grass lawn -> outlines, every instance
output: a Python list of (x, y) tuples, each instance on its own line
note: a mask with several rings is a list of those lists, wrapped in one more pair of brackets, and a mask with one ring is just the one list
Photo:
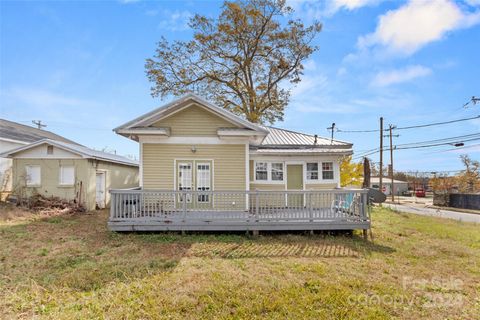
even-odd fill
[(354, 237), (292, 234), (264, 234), (255, 239), (241, 234), (195, 234), (184, 236), (171, 233), (137, 233), (123, 234), (110, 232), (106, 229), (107, 211), (100, 211), (86, 214), (35, 219), (28, 215), (7, 220), (1, 216), (16, 216), (2, 206), (0, 216), (0, 316), (8, 318), (90, 319), (94, 318), (129, 319), (171, 318), (175, 319), (252, 318), (328, 319), (453, 318), (473, 319), (480, 314), (480, 225), (394, 212), (386, 209), (374, 209), (372, 214), (374, 242), (364, 242), (357, 233)]

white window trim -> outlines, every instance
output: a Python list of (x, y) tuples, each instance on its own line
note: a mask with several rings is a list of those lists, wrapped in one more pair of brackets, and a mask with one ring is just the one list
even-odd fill
[[(254, 160), (253, 171), (253, 180), (255, 184), (278, 184), (282, 185), (286, 183), (286, 165), (284, 161), (259, 160)], [(272, 163), (281, 163), (283, 167), (283, 180), (272, 180)], [(257, 180), (256, 176), (256, 172), (257, 162), (260, 163), (267, 163), (267, 180)]]
[[(42, 173), (41, 166), (39, 165), (26, 165), (25, 168), (25, 182), (27, 187), (37, 187), (41, 186), (41, 180)], [(30, 183), (28, 177), (28, 167), (34, 168), (38, 168), (39, 170), (39, 179), (38, 183)]]
[[(315, 161), (306, 161), (305, 164), (305, 181), (309, 183), (317, 183), (321, 181), (321, 170), (319, 162)], [(309, 179), (308, 174), (308, 164), (310, 163), (316, 163), (317, 165), (317, 175), (318, 179)]]
[[(333, 161), (322, 161), (318, 164), (322, 166), (318, 168), (320, 169), (321, 167), (320, 173), (321, 171), (321, 180), (324, 181), (331, 182), (335, 182), (336, 175), (335, 172), (336, 172), (335, 167), (335, 162)], [(323, 163), (331, 163), (332, 165), (332, 170), (327, 170), (332, 172), (332, 179), (324, 179), (323, 176), (324, 171), (323, 168)]]
[[(73, 165), (60, 165), (59, 168), (59, 186), (74, 186), (75, 184), (76, 173), (75, 166)], [(62, 183), (62, 167), (68, 167), (73, 169), (73, 182), (71, 183)]]
[[(209, 188), (208, 192), (213, 191), (212, 190), (212, 166), (211, 162), (209, 162), (195, 161), (195, 186), (194, 190), (199, 193), (203, 192), (199, 190), (198, 191), (199, 185), (199, 180), (198, 173), (199, 175), (198, 167), (201, 166), (208, 166), (208, 171), (209, 175), (208, 180), (209, 184), (208, 188)], [(208, 201), (199, 201), (197, 198), (197, 203), (205, 204), (207, 203), (211, 203), (211, 195), (207, 192), (206, 198), (207, 196)], [(200, 196), (200, 194), (197, 195)]]
[[(337, 164), (338, 162), (334, 160), (320, 160), (316, 161), (305, 161), (305, 170), (304, 174), (305, 180), (307, 184), (322, 184), (339, 183), (339, 167)], [(315, 180), (308, 179), (307, 168), (307, 164), (309, 163), (317, 163), (318, 169), (318, 178), (319, 179)], [(322, 163), (324, 163), (325, 162), (330, 162), (332, 163), (333, 173), (333, 179), (323, 179), (323, 170)]]

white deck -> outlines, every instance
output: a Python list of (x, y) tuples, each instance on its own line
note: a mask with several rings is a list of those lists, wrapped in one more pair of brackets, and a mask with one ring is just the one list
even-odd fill
[[(112, 195), (112, 201), (111, 214), (108, 225), (111, 230), (118, 231), (173, 231), (194, 230), (203, 231), (210, 230), (214, 231), (269, 230), (341, 230), (366, 229), (370, 228), (370, 220), (366, 204), (366, 190), (350, 190), (306, 191), (300, 192), (280, 191), (250, 192), (246, 191), (236, 192), (208, 192), (215, 204), (209, 208), (202, 204), (175, 202), (176, 197), (182, 195), (184, 200), (187, 194), (191, 194), (191, 200), (206, 193), (191, 192), (128, 190), (113, 190)], [(296, 197), (299, 203), (292, 206), (273, 206), (274, 202), (290, 196)], [(231, 203), (235, 206), (248, 206), (249, 210), (233, 210)], [(317, 205), (326, 202), (332, 203), (329, 207)]]

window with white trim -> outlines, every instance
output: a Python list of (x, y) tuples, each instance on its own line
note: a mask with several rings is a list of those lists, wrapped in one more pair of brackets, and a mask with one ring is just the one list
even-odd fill
[[(179, 163), (178, 166), (178, 190), (183, 191), (183, 190), (187, 191), (191, 191), (192, 189), (192, 164), (190, 163)], [(191, 203), (191, 194), (187, 194), (186, 197), (186, 201), (187, 203)], [(183, 203), (183, 195), (179, 193), (179, 201)]]
[(266, 162), (256, 162), (255, 169), (255, 180), (260, 181), (268, 181), (268, 163)]
[(322, 179), (325, 180), (332, 180), (334, 179), (333, 162), (322, 162)]
[(75, 170), (74, 166), (62, 166), (64, 165), (60, 166), (59, 179), (59, 184), (62, 185), (74, 185), (75, 181)]
[(318, 168), (318, 163), (314, 162), (316, 163), (307, 163), (307, 180), (317, 180), (319, 179)]
[[(199, 191), (210, 191), (211, 189), (211, 177), (210, 164), (208, 163), (197, 163), (196, 179), (197, 189)], [(209, 202), (209, 194), (207, 193), (200, 193), (199, 192), (197, 201), (200, 202), (204, 203), (205, 202)]]
[(41, 183), (41, 167), (37, 165), (28, 165), (25, 167), (26, 173), (26, 185), (29, 186), (39, 186)]
[(283, 163), (271, 163), (271, 180), (274, 181), (283, 181), (284, 173), (283, 167)]

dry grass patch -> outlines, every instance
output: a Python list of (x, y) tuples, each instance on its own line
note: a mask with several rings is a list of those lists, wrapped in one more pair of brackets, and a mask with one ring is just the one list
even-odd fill
[(477, 316), (480, 309), (480, 234), (478, 225), (398, 213), (388, 210), (373, 211), (375, 243), (364, 242), (359, 235), (337, 236), (290, 234), (263, 234), (256, 239), (240, 234), (214, 234), (198, 233), (185, 236), (175, 233), (111, 233), (106, 228), (107, 211), (100, 211), (81, 215), (59, 216), (39, 219), (0, 221), (0, 313), (7, 318), (95, 319), (148, 319), (308, 318), (325, 319), (458, 318), (471, 319)]

